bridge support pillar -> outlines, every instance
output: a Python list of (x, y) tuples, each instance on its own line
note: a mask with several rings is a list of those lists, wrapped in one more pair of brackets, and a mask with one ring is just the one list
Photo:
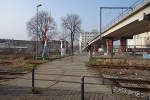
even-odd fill
[(102, 50), (105, 54), (107, 51), (107, 43), (102, 46)]
[(133, 35), (132, 37), (121, 37), (120, 41), (121, 47), (121, 53), (126, 52), (126, 50), (127, 46), (126, 48), (127, 43), (127, 39), (133, 39)]
[(121, 48), (121, 53), (126, 52), (126, 47), (127, 39), (122, 39), (120, 40)]
[(92, 44), (90, 44), (89, 46), (88, 44), (89, 55), (89, 59), (91, 62), (92, 58), (92, 55), (93, 51)]
[(112, 58), (113, 58), (113, 39), (108, 39), (107, 42), (107, 54), (110, 53)]
[(98, 46), (95, 46), (94, 44), (94, 52), (98, 52)]

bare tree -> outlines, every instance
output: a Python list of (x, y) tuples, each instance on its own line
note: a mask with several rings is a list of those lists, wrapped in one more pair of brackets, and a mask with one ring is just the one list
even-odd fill
[(65, 35), (67, 35), (63, 37), (68, 38), (69, 38), (71, 42), (71, 54), (73, 54), (73, 43), (75, 40), (76, 37), (77, 39), (81, 30), (81, 25), (82, 23), (80, 18), (79, 15), (75, 14), (69, 14), (65, 17), (62, 17), (61, 21), (62, 19), (62, 21), (61, 25), (64, 30), (65, 30)]
[[(48, 11), (40, 11), (38, 15), (39, 15), (38, 18), (38, 41), (39, 39), (42, 43), (42, 47), (44, 47), (46, 33), (47, 27), (47, 25), (49, 13)], [(36, 39), (37, 29), (37, 17), (36, 15), (34, 16), (26, 23), (27, 27), (26, 28), (28, 36), (32, 38), (32, 40), (35, 40)], [(56, 35), (57, 31), (56, 33), (57, 27), (56, 22), (54, 20), (52, 16), (50, 16), (49, 28), (48, 31), (47, 35), (48, 37), (47, 36), (48, 41), (55, 37)]]

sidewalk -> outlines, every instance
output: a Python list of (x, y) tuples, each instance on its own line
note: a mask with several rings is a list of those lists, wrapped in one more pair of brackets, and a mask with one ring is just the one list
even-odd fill
[[(90, 74), (88, 70), (87, 72), (87, 67), (86, 67), (84, 62), (87, 61), (88, 61), (88, 54), (75, 54), (77, 55), (73, 56), (73, 62), (71, 62), (71, 57), (62, 58), (61, 61), (58, 59), (48, 63), (44, 64), (36, 69), (35, 72), (35, 87), (46, 88), (51, 87), (49, 88), (56, 89), (71, 90), (80, 91), (81, 89), (81, 76), (85, 76), (85, 91), (88, 92), (106, 93), (110, 94), (112, 93), (110, 85), (102, 85), (102, 78), (101, 78), (97, 75), (93, 73), (92, 76)], [(25, 75), (24, 76), (17, 79), (11, 80), (6, 82), (7, 85), (23, 86), (27, 87), (31, 87), (32, 85), (32, 73)], [(97, 78), (94, 78), (95, 77)]]
[(7, 86), (0, 86), (0, 100), (81, 100), (81, 76), (85, 76), (85, 82), (84, 87), (85, 85), (85, 91), (84, 96), (85, 100), (138, 100), (137, 98), (129, 96), (126, 96), (111, 94), (111, 86), (109, 85), (102, 85), (102, 78), (98, 75), (88, 70), (87, 69), (84, 62), (89, 60), (88, 59), (88, 54), (76, 54), (73, 58), (73, 62), (71, 62), (71, 57), (62, 58), (61, 61), (58, 59), (40, 66), (35, 70), (35, 87), (43, 88), (42, 89), (42, 94), (29, 94), (30, 91), (31, 93), (32, 88), (32, 84), (31, 73), (28, 74), (18, 78), (19, 79), (15, 79), (8, 81), (6, 81)]

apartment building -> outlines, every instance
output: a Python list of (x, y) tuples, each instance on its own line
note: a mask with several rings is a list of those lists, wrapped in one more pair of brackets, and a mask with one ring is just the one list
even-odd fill
[(98, 31), (99, 30), (91, 30), (91, 32), (86, 32), (82, 31), (79, 38), (79, 48), (80, 52), (82, 52), (82, 48), (87, 45), (88, 42), (92, 39), (99, 34)]

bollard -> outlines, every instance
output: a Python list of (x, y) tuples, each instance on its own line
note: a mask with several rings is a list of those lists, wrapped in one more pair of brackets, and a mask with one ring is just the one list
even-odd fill
[(32, 92), (34, 95), (34, 66), (32, 69)]
[(84, 100), (84, 76), (81, 76), (81, 100)]
[(60, 53), (60, 62), (61, 60), (61, 51)]
[(134, 57), (136, 60), (136, 46), (134, 46)]

